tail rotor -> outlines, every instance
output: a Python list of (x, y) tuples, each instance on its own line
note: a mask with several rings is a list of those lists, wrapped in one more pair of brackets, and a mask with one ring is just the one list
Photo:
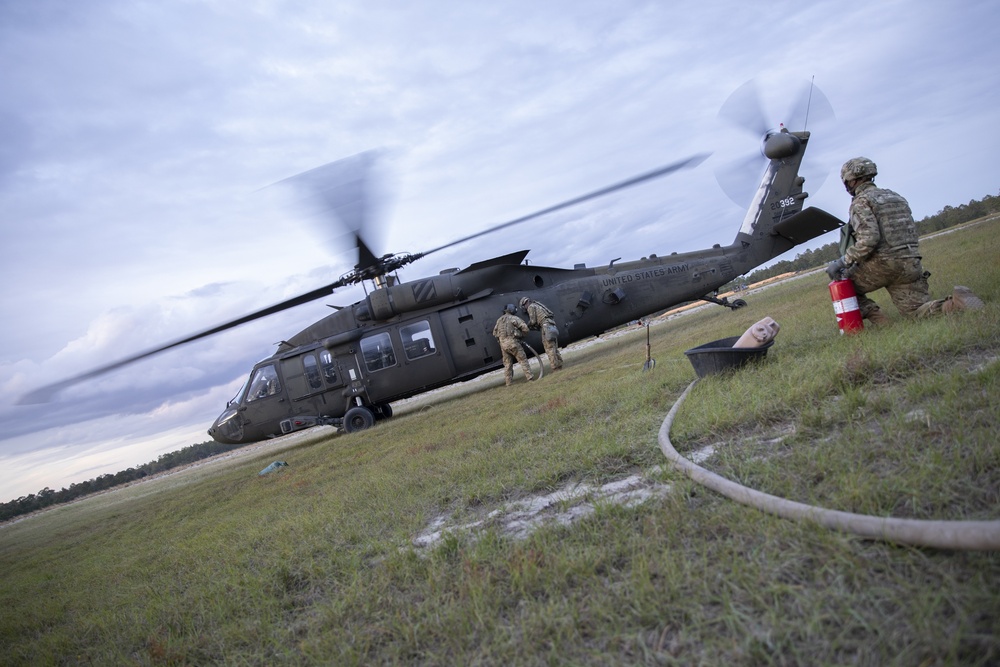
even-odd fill
[[(828, 137), (828, 130), (835, 122), (835, 113), (826, 95), (810, 81), (801, 85), (798, 94), (793, 96), (791, 106), (779, 103), (789, 97), (783, 92), (777, 104), (766, 104), (757, 79), (751, 79), (735, 90), (719, 109), (718, 118), (724, 126), (737, 132), (746, 139), (741, 140), (732, 132), (724, 136), (732, 145), (718, 151), (719, 158), (715, 165), (716, 180), (723, 191), (738, 206), (745, 207), (751, 199), (766, 163), (763, 148), (768, 137), (784, 128), (794, 131), (821, 129), (823, 137)], [(802, 175), (807, 181), (809, 190), (818, 192), (830, 170), (829, 165), (817, 160), (815, 149), (802, 166)], [(785, 106), (782, 114), (769, 115), (766, 109)], [(757, 150), (752, 149), (751, 139), (757, 144)]]

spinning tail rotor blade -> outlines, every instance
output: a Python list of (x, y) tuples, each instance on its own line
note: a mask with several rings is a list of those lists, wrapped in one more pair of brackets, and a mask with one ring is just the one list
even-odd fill
[[(790, 113), (786, 126), (793, 130), (816, 130), (819, 135), (828, 140), (832, 137), (836, 123), (836, 114), (827, 96), (811, 82), (804, 86)], [(814, 194), (820, 190), (830, 173), (830, 163), (818, 158), (819, 154), (815, 148), (806, 156), (801, 169), (809, 191)]]
[(786, 126), (793, 130), (809, 130), (815, 127), (824, 127), (835, 121), (835, 113), (831, 104), (826, 96), (820, 89), (810, 82), (803, 87), (789, 114), (788, 119), (784, 121)]
[(421, 253), (421, 257), (471, 240), (539, 217), (569, 207), (657, 178), (664, 176), (682, 169), (693, 168), (705, 160), (710, 154), (699, 154), (639, 175), (618, 183), (563, 202), (536, 212), (489, 228), (480, 232), (473, 234)]
[[(763, 141), (767, 135), (776, 131), (782, 125), (792, 131), (810, 130), (817, 127), (822, 128), (824, 137), (829, 134), (826, 130), (832, 123), (835, 117), (832, 106), (826, 96), (810, 81), (804, 83), (798, 95), (794, 96), (791, 107), (782, 104), (774, 105), (782, 110), (783, 115), (774, 115), (769, 123), (759, 86), (755, 79), (751, 79), (735, 90), (723, 104), (718, 113), (719, 120), (753, 135), (757, 141), (756, 146), (746, 142), (744, 150), (735, 150), (715, 166), (716, 179), (721, 188), (732, 201), (742, 207), (750, 200), (762, 172), (765, 159), (762, 152)], [(811, 190), (815, 192), (824, 182), (828, 169), (817, 167), (815, 162), (816, 154), (813, 150), (805, 159), (802, 169)], [(790, 85), (784, 85), (782, 89), (794, 88), (794, 82)]]
[(752, 185), (759, 180), (763, 171), (764, 162), (759, 153), (753, 153), (742, 158), (738, 158), (725, 163), (716, 165), (715, 170), (716, 181), (731, 201), (743, 208), (750, 204), (754, 191)]
[(738, 128), (751, 133), (758, 138), (764, 136), (772, 126), (767, 120), (761, 98), (758, 85), (755, 80), (751, 79), (735, 90), (729, 97), (718, 112), (718, 116)]
[[(758, 85), (755, 79), (750, 79), (734, 91), (723, 104), (718, 113), (718, 118), (735, 128), (751, 134), (759, 141), (768, 133), (772, 126), (767, 121)], [(753, 191), (754, 181), (761, 173), (763, 161), (762, 154), (758, 151), (750, 151), (749, 146), (746, 151), (736, 151), (737, 157), (724, 158), (725, 162), (721, 164), (717, 162), (714, 169), (717, 182), (731, 201), (742, 207), (749, 201)]]

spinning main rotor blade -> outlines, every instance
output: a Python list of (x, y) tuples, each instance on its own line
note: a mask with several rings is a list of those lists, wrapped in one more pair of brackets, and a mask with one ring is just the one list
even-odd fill
[(26, 394), (17, 401), (19, 405), (46, 403), (58, 392), (68, 387), (118, 369), (130, 364), (176, 347), (202, 339), (252, 321), (328, 296), (337, 288), (344, 285), (344, 281), (339, 281), (309, 292), (203, 331), (147, 351), (126, 358), (113, 363), (61, 381), (40, 387)]
[[(369, 278), (368, 272), (384, 266), (367, 247), (359, 233), (365, 222), (365, 198), (364, 191), (365, 175), (371, 163), (371, 154), (362, 154), (310, 170), (291, 179), (298, 179), (304, 176), (312, 182), (309, 186), (353, 229), (359, 250), (359, 262), (355, 271), (330, 284), (209, 329), (70, 378), (35, 389), (22, 397), (17, 404), (46, 403), (60, 390), (160, 353), (329, 295), (336, 289)], [(575, 198), (416, 255), (408, 256), (392, 269), (426, 255), (505, 228), (683, 169), (696, 166), (707, 158), (709, 154), (700, 154)], [(330, 182), (325, 185), (316, 180), (328, 175)]]
[(375, 169), (380, 155), (379, 151), (371, 150), (322, 165), (282, 180), (273, 185), (284, 184), (295, 186), (321, 204), (325, 213), (332, 214), (352, 236), (358, 251), (357, 266), (361, 269), (378, 265), (377, 256), (370, 248), (372, 227), (375, 181)]
[(536, 212), (489, 228), (480, 232), (470, 235), (416, 255), (421, 257), (527, 221), (572, 206), (663, 176), (682, 169), (695, 167), (709, 157), (708, 153), (693, 156), (672, 164), (656, 169), (578, 197), (563, 202)]

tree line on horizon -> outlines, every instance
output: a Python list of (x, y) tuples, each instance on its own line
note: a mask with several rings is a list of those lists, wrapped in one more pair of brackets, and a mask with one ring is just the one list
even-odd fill
[(224, 445), (212, 440), (188, 446), (176, 451), (160, 455), (156, 460), (112, 474), (108, 473), (87, 481), (75, 483), (56, 491), (47, 487), (37, 493), (27, 495), (0, 505), (0, 523), (7, 520), (58, 504), (68, 503), (79, 498), (109, 489), (196, 462), (203, 459), (236, 449), (245, 445)]
[[(108, 489), (195, 462), (246, 445), (224, 445), (211, 440), (161, 455), (157, 460), (113, 474), (105, 474), (84, 482), (74, 483), (58, 491), (46, 487), (39, 492), (0, 504), (0, 522)], [(791, 260), (783, 260), (733, 281), (719, 290), (721, 292), (733, 289), (740, 283), (752, 284), (787, 273), (809, 270), (827, 264), (840, 256), (838, 241), (818, 248), (804, 251)], [(918, 232), (921, 236), (1000, 212), (1000, 195), (988, 195), (981, 200), (974, 200), (956, 207), (946, 206), (937, 213), (917, 221)]]

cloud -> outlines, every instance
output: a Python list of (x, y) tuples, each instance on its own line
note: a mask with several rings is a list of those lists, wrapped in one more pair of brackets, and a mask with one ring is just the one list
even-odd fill
[(811, 204), (842, 216), (849, 203), (834, 176), (845, 159), (861, 154), (877, 159), (884, 184), (907, 195), (917, 218), (997, 191), (995, 161), (1000, 141), (993, 110), (999, 85), (993, 2), (966, 2), (960, 11), (945, 5), (893, 2), (854, 8), (831, 2), (773, 2), (767, 10), (739, 1), (685, 7), (639, 1), (478, 4), (287, 3), (278, 1), (151, 4), (39, 0), (0, 6), (0, 281), (5, 287), (0, 336), (1, 446), (52, 452), (74, 441), (74, 429), (115, 442), (187, 419), (211, 419), (230, 396), (220, 397), (280, 341), (328, 312), (323, 303), (350, 304), (361, 292), (344, 290), (322, 301), (149, 360), (74, 389), (43, 410), (11, 406), (20, 391), (157, 345), (331, 282), (354, 265), (337, 227), (271, 184), (329, 161), (374, 148), (386, 148), (396, 193), (385, 205), (377, 252), (418, 252), (696, 153), (715, 153), (701, 167), (430, 256), (401, 272), (406, 280), (528, 247), (531, 262), (566, 268), (729, 243), (744, 214), (717, 185), (712, 163), (754, 151), (758, 140), (722, 129), (716, 114), (734, 90), (751, 78), (759, 81), (772, 117), (812, 77), (831, 102), (837, 122), (815, 129), (804, 170)]

